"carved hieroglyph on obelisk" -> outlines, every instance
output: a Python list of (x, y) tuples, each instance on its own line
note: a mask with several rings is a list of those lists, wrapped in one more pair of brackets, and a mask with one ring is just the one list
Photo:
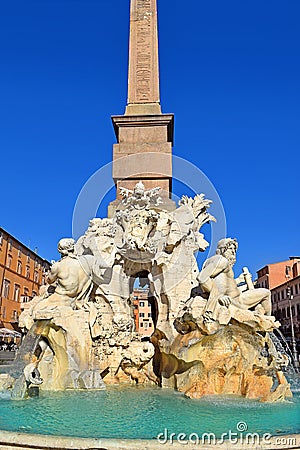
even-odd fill
[(142, 180), (147, 190), (157, 186), (161, 187), (161, 193), (165, 198), (170, 197), (172, 186), (172, 153), (174, 118), (173, 114), (161, 114), (159, 90), (158, 35), (157, 30), (157, 0), (131, 0), (130, 11), (129, 67), (128, 72), (128, 99), (125, 114), (121, 116), (112, 116), (113, 123), (117, 141), (113, 149), (113, 176), (117, 190), (117, 198), (120, 198), (120, 187), (132, 189), (137, 182)]
[(128, 103), (125, 114), (161, 114), (160, 102), (159, 83), (158, 41), (157, 24), (157, 15), (156, 0), (135, 0), (131, 2), (130, 21), (129, 61), (128, 78)]

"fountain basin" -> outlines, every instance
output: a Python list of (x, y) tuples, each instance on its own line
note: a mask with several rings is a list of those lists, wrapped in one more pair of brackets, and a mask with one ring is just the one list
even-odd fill
[[(48, 448), (55, 448), (56, 443), (60, 442), (59, 448), (135, 448), (130, 442), (143, 444), (140, 448), (167, 448), (170, 444), (170, 434), (175, 433), (170, 449), (184, 444), (177, 442), (178, 434), (183, 433), (196, 439), (195, 433), (199, 438), (199, 445), (204, 433), (213, 433), (216, 440), (214, 445), (219, 445), (223, 433), (237, 433), (236, 438), (245, 438), (247, 433), (256, 433), (262, 436), (267, 433), (273, 436), (266, 444), (266, 448), (272, 448), (271, 443), (273, 438), (300, 434), (300, 399), (298, 395), (290, 402), (271, 404), (229, 396), (223, 397), (206, 397), (199, 400), (188, 399), (178, 392), (156, 388), (128, 386), (110, 386), (104, 391), (83, 391), (45, 392), (38, 398), (32, 398), (25, 401), (11, 401), (4, 398), (0, 400), (1, 438), (6, 440), (6, 447), (1, 448), (9, 448), (9, 437), (12, 432), (15, 439), (18, 435), (17, 443), (29, 445), (41, 445), (41, 433), (45, 442), (48, 438)], [(284, 440), (278, 448), (298, 448), (287, 441), (289, 447), (284, 447)], [(300, 435), (295, 437), (295, 445), (300, 444)], [(82, 447), (72, 446), (72, 442), (79, 442)], [(160, 434), (160, 443), (156, 440)], [(89, 440), (82, 440), (76, 438), (84, 438)], [(237, 448), (235, 443), (231, 448)]]
[(26, 435), (19, 433), (1, 432), (0, 445), (0, 449), (11, 450), (35, 449), (36, 450), (63, 450), (61, 449), (92, 450), (158, 450), (159, 448), (167, 450), (179, 450), (183, 448), (189, 448), (205, 450), (212, 448), (216, 450), (246, 449), (247, 448), (263, 450), (294, 449), (299, 449), (299, 435), (286, 435), (279, 438), (273, 437), (268, 443), (257, 446), (252, 446), (248, 444), (243, 444), (240, 440), (236, 443), (232, 445), (228, 444), (217, 444), (213, 445), (200, 444), (196, 446), (194, 443), (188, 443), (185, 445), (176, 442), (159, 445), (156, 441), (144, 440), (100, 439), (93, 439), (57, 437), (40, 435)]

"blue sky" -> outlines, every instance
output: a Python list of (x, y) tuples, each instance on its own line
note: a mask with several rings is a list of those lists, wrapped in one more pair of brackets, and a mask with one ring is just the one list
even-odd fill
[[(225, 0), (158, 0), (159, 24), (161, 101), (163, 113), (175, 112), (175, 137), (174, 154), (197, 165), (213, 183), (222, 201), (226, 214), (228, 235), (237, 237), (240, 243), (237, 268), (247, 265), (254, 272), (265, 264), (300, 254), (299, 211), (300, 33), (299, 22), (300, 4), (298, 0), (255, 0), (249, 1)], [(0, 136), (2, 201), (0, 224), (28, 246), (38, 247), (40, 255), (49, 259), (57, 258), (56, 244), (60, 237), (71, 235), (73, 208), (81, 188), (95, 171), (111, 161), (113, 144), (115, 139), (110, 116), (124, 113), (127, 91), (129, 0), (67, 0), (17, 1), (1, 2), (0, 33), (1, 60), (0, 83)]]

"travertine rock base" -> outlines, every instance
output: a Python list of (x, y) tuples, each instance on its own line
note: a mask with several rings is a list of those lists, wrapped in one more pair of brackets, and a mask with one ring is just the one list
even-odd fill
[[(214, 334), (207, 336), (202, 335), (198, 330), (183, 336), (179, 336), (175, 339), (171, 351), (186, 361), (198, 360), (199, 364), (194, 366), (184, 373), (176, 376), (177, 388), (190, 398), (199, 398), (205, 395), (226, 395), (230, 394), (239, 395), (249, 398), (261, 399), (261, 401), (273, 401), (283, 399), (292, 395), (289, 389), (289, 385), (277, 366), (278, 362), (276, 358), (277, 354), (273, 354), (273, 349), (269, 338), (251, 330), (250, 327), (238, 325), (229, 325), (220, 329)], [(273, 387), (273, 378), (278, 380)]]

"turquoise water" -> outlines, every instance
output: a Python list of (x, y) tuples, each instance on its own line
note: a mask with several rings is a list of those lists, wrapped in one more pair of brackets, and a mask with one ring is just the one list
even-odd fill
[(200, 400), (193, 400), (186, 398), (181, 394), (172, 390), (130, 386), (126, 387), (112, 386), (103, 391), (72, 391), (52, 393), (42, 393), (39, 398), (33, 398), (21, 401), (0, 400), (0, 429), (4, 430), (67, 436), (108, 438), (153, 439), (167, 428), (168, 433), (195, 433), (199, 435), (205, 432), (213, 432), (218, 436), (230, 430), (236, 433), (238, 422), (246, 422), (248, 432), (279, 434), (300, 433), (300, 397), (295, 397), (293, 401), (277, 404), (266, 404), (233, 397), (207, 397)]

